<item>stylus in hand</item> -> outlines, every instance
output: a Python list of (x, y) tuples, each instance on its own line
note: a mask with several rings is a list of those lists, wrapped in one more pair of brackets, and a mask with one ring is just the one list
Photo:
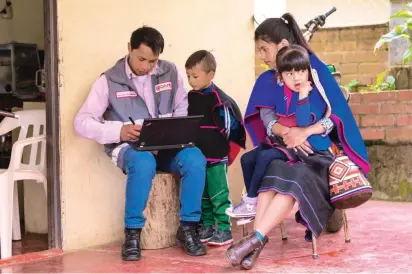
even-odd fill
[(141, 127), (140, 125), (136, 125), (132, 118), (130, 117), (129, 116), (129, 120), (133, 123), (128, 125), (127, 124), (123, 125), (122, 129), (121, 130), (120, 137), (121, 141), (137, 141), (140, 134)]

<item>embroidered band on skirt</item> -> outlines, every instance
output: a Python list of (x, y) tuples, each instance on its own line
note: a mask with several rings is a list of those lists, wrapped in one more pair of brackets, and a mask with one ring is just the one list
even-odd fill
[(274, 191), (283, 194), (292, 195), (299, 204), (299, 209), (295, 216), (296, 221), (304, 225), (308, 229), (318, 238), (323, 228), (326, 226), (329, 216), (333, 213), (334, 209), (330, 202), (330, 198), (328, 178), (329, 167), (334, 160), (334, 156), (328, 151), (317, 151), (310, 155), (306, 156), (301, 153), (297, 153), (303, 162), (293, 164), (280, 160), (275, 160), (270, 163), (267, 169), (258, 192)]

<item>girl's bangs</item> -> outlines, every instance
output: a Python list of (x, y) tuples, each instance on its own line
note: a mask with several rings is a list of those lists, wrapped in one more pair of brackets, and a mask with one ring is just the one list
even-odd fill
[(296, 71), (306, 70), (310, 70), (310, 63), (307, 57), (299, 51), (292, 50), (287, 52), (282, 56), (278, 59), (277, 68), (278, 72), (281, 73), (295, 70)]

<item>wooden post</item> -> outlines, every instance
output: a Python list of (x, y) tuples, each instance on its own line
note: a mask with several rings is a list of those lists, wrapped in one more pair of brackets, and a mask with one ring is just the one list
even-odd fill
[(180, 206), (180, 181), (178, 177), (174, 175), (165, 173), (158, 173), (154, 179), (152, 187), (144, 214), (147, 218), (146, 223), (141, 236), (141, 249), (158, 249), (170, 247), (176, 245), (176, 233), (180, 223), (180, 218), (179, 214)]

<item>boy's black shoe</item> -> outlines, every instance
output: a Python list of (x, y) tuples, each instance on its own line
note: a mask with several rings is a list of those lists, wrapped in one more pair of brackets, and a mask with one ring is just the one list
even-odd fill
[(217, 246), (221, 246), (231, 244), (233, 241), (232, 234), (230, 230), (224, 231), (217, 229), (212, 237), (208, 242), (209, 245)]
[(196, 227), (186, 226), (180, 226), (177, 232), (177, 239), (178, 245), (184, 248), (184, 250), (188, 255), (193, 256), (201, 256), (206, 255), (206, 250), (205, 246), (201, 243), (196, 231)]
[(202, 226), (199, 228), (198, 229), (198, 234), (199, 238), (202, 243), (207, 242), (208, 242), (210, 238), (214, 235), (215, 230), (213, 226), (206, 227)]
[(137, 261), (141, 259), (140, 237), (142, 229), (125, 229), (125, 237), (124, 242), (122, 246), (122, 252), (121, 250), (122, 258), (125, 261)]

